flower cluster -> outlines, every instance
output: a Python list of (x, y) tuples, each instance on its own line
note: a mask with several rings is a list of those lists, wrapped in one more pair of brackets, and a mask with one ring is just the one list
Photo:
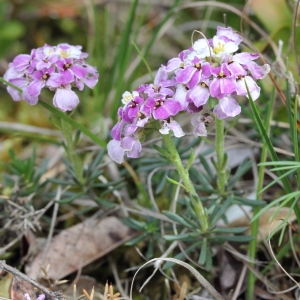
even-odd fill
[[(233, 96), (248, 96), (246, 83), (253, 100), (258, 99), (260, 92), (260, 87), (256, 84), (256, 80), (264, 78), (270, 70), (269, 65), (260, 66), (254, 62), (259, 56), (258, 54), (244, 52), (238, 53), (239, 45), (242, 41), (242, 36), (229, 28), (218, 27), (216, 35), (211, 39), (198, 39), (191, 48), (184, 50), (175, 58), (170, 59), (167, 64), (160, 67), (155, 78), (154, 83), (141, 85), (138, 89), (132, 92), (124, 92), (122, 101), (123, 105), (118, 111), (119, 121), (112, 129), (111, 134), (113, 139), (108, 144), (108, 152), (111, 158), (118, 163), (123, 163), (125, 153), (130, 158), (139, 158), (142, 148), (140, 140), (145, 125), (151, 121), (156, 120), (160, 122), (160, 134), (167, 134), (172, 130), (175, 137), (182, 137), (184, 133), (180, 125), (173, 119), (179, 112), (186, 112), (192, 115), (191, 122), (195, 136), (207, 136), (206, 126), (214, 120), (214, 116), (220, 119), (237, 116), (241, 112), (241, 108)], [(210, 97), (216, 99), (217, 104), (211, 111), (208, 107), (205, 114), (205, 105)]]
[(16, 56), (6, 72), (3, 77), (4, 79), (22, 90), (22, 94), (12, 87), (8, 86), (7, 90), (12, 97), (14, 101), (19, 101), (23, 99), (31, 105), (35, 105), (38, 101), (41, 90), (45, 87), (55, 92), (53, 100), (54, 106), (64, 111), (68, 111), (73, 109), (79, 104), (79, 99), (75, 92), (71, 90), (74, 85), (80, 90), (83, 90), (84, 84), (91, 88), (95, 86), (98, 80), (98, 74), (96, 68), (86, 63), (84, 59), (89, 55), (81, 51), (82, 46), (72, 46), (68, 44), (60, 44), (56, 46), (50, 46), (46, 44), (42, 47), (32, 50), (30, 55), (22, 54)]

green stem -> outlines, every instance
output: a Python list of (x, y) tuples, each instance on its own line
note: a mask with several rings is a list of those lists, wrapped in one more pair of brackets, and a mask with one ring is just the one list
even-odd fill
[[(255, 273), (249, 272), (247, 283), (246, 299), (249, 300), (255, 299), (254, 292), (256, 278)], [(275, 88), (273, 91), (269, 104), (265, 124), (265, 128), (267, 133), (269, 134), (273, 108), (275, 97)], [(260, 192), (263, 187), (265, 167), (260, 165), (258, 173), (258, 181), (256, 191), (256, 200), (260, 200), (262, 196)], [(249, 256), (252, 261), (254, 261), (256, 256), (257, 240), (256, 238), (250, 242), (249, 249)], [(257, 238), (258, 232), (259, 222), (259, 218), (251, 223), (251, 235)], [(260, 162), (261, 163), (265, 162), (267, 158), (267, 145), (263, 144), (261, 155)], [(253, 209), (253, 217), (259, 212), (260, 208), (256, 206)], [(254, 266), (254, 264), (251, 265)]]
[(61, 129), (63, 134), (65, 138), (65, 146), (67, 154), (76, 175), (78, 181), (82, 184), (84, 183), (83, 172), (82, 167), (82, 163), (79, 157), (76, 152), (76, 148), (74, 142), (72, 138), (72, 126), (67, 122), (62, 119), (61, 120)]
[(226, 168), (225, 154), (224, 147), (224, 142), (225, 138), (224, 133), (224, 121), (217, 118), (215, 118), (216, 131), (215, 148), (217, 159), (216, 169), (218, 177), (217, 180), (217, 184), (219, 192), (222, 196), (225, 192), (227, 179)]
[(163, 134), (162, 137), (165, 144), (169, 152), (168, 159), (172, 161), (176, 168), (181, 178), (183, 183), (186, 190), (189, 194), (196, 214), (201, 224), (202, 231), (207, 233), (208, 225), (207, 216), (203, 206), (195, 189), (193, 184), (190, 179), (188, 170), (183, 166), (181, 159), (171, 137), (169, 134)]

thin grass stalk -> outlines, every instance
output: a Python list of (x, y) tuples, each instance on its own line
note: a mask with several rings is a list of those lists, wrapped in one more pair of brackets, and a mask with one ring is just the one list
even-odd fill
[[(139, 0), (133, 0), (131, 3), (128, 20), (127, 20), (125, 28), (122, 34), (122, 38), (118, 50), (112, 69), (109, 75), (110, 76), (110, 80), (107, 85), (107, 90), (109, 93), (115, 84), (116, 90), (115, 99), (119, 99), (123, 89), (123, 77), (125, 70), (126, 65), (127, 66), (128, 62), (129, 52), (131, 45), (130, 41), (130, 37), (136, 13), (136, 8), (138, 4)], [(119, 101), (114, 101), (110, 110), (112, 119), (116, 117), (116, 112), (119, 106)]]
[[(248, 93), (249, 101), (253, 114), (254, 120), (256, 124), (258, 130), (268, 150), (269, 155), (272, 161), (278, 162), (279, 160), (274, 148), (267, 134), (261, 119), (258, 111), (253, 101), (248, 88), (246, 84)], [(288, 194), (293, 193), (293, 191), (290, 183), (287, 177), (283, 177), (281, 181), (284, 187), (284, 189), (287, 195)], [(294, 205), (294, 210), (297, 220), (297, 221), (300, 225), (300, 209), (298, 205)], [(280, 176), (284, 173), (281, 171), (277, 171), (278, 176)]]
[(39, 100), (39, 104), (51, 112), (55, 115), (62, 119), (71, 125), (75, 128), (79, 129), (82, 132), (97, 144), (103, 147), (104, 148), (106, 148), (106, 142), (98, 137), (97, 135), (93, 134), (90, 130), (85, 127), (68, 116), (64, 113), (53, 107), (45, 102), (41, 100)]
[[(273, 107), (275, 99), (275, 90), (274, 88), (271, 96), (271, 100), (268, 104), (268, 108), (265, 123), (266, 132), (269, 134), (271, 125), (270, 127), (272, 117)], [(248, 300), (254, 299), (254, 290), (256, 279), (256, 275), (251, 272), (249, 272), (247, 284), (247, 290), (246, 294)], [(265, 166), (261, 165), (260, 164), (258, 174), (258, 181), (256, 191), (256, 199), (261, 201), (261, 194), (260, 192), (263, 187)], [(249, 248), (249, 256), (251, 261), (255, 261), (257, 244), (257, 240), (253, 239), (250, 243)], [(251, 235), (257, 238), (258, 232), (259, 222), (259, 218), (251, 223)], [(260, 163), (266, 162), (267, 156), (267, 148), (265, 144), (263, 144), (260, 161)], [(256, 206), (253, 209), (253, 214), (254, 216), (259, 212), (260, 208)], [(253, 266), (255, 264), (250, 264)]]
[[(151, 50), (160, 32), (164, 25), (174, 14), (175, 10), (179, 5), (181, 1), (182, 0), (174, 0), (174, 3), (170, 9), (168, 9), (168, 12), (160, 23), (154, 31), (152, 37), (150, 41), (146, 47), (144, 53), (143, 52), (143, 57), (147, 58), (147, 56)], [(138, 71), (141, 66), (142, 62), (142, 61), (140, 61), (136, 68)], [(132, 82), (134, 79), (134, 74), (129, 78), (129, 82)]]

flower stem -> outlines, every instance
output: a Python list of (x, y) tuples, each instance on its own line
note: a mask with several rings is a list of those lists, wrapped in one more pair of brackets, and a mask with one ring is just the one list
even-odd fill
[(217, 118), (215, 118), (216, 132), (215, 147), (217, 158), (216, 168), (217, 174), (217, 185), (219, 192), (221, 195), (225, 193), (226, 186), (227, 180), (226, 167), (226, 163), (224, 147), (224, 142), (225, 138), (224, 133), (224, 121)]
[(82, 184), (84, 183), (83, 172), (82, 167), (82, 163), (79, 157), (76, 152), (76, 148), (74, 142), (72, 138), (72, 127), (69, 123), (62, 119), (61, 120), (61, 129), (63, 134), (65, 138), (65, 148), (69, 159), (76, 175), (78, 181)]
[(168, 158), (175, 166), (181, 178), (185, 188), (188, 193), (189, 193), (195, 213), (200, 221), (202, 230), (203, 232), (207, 232), (208, 228), (208, 222), (206, 213), (193, 184), (190, 179), (188, 170), (183, 166), (181, 159), (171, 137), (169, 134), (162, 134), (163, 140), (169, 152)]

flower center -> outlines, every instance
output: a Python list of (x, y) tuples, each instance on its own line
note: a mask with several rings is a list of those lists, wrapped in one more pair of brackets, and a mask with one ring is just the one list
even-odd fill
[(199, 63), (196, 63), (194, 66), (199, 72), (202, 68), (201, 64)]
[(217, 77), (220, 78), (226, 78), (226, 76), (223, 71), (220, 71)]
[(217, 44), (216, 48), (215, 46), (213, 50), (215, 54), (220, 54), (218, 53), (224, 52), (224, 50), (225, 44), (220, 42), (220, 40)]
[(50, 75), (48, 73), (44, 73), (42, 77), (42, 80), (47, 81), (49, 79)]
[(164, 100), (157, 100), (155, 104), (154, 110), (155, 110), (164, 104)]

